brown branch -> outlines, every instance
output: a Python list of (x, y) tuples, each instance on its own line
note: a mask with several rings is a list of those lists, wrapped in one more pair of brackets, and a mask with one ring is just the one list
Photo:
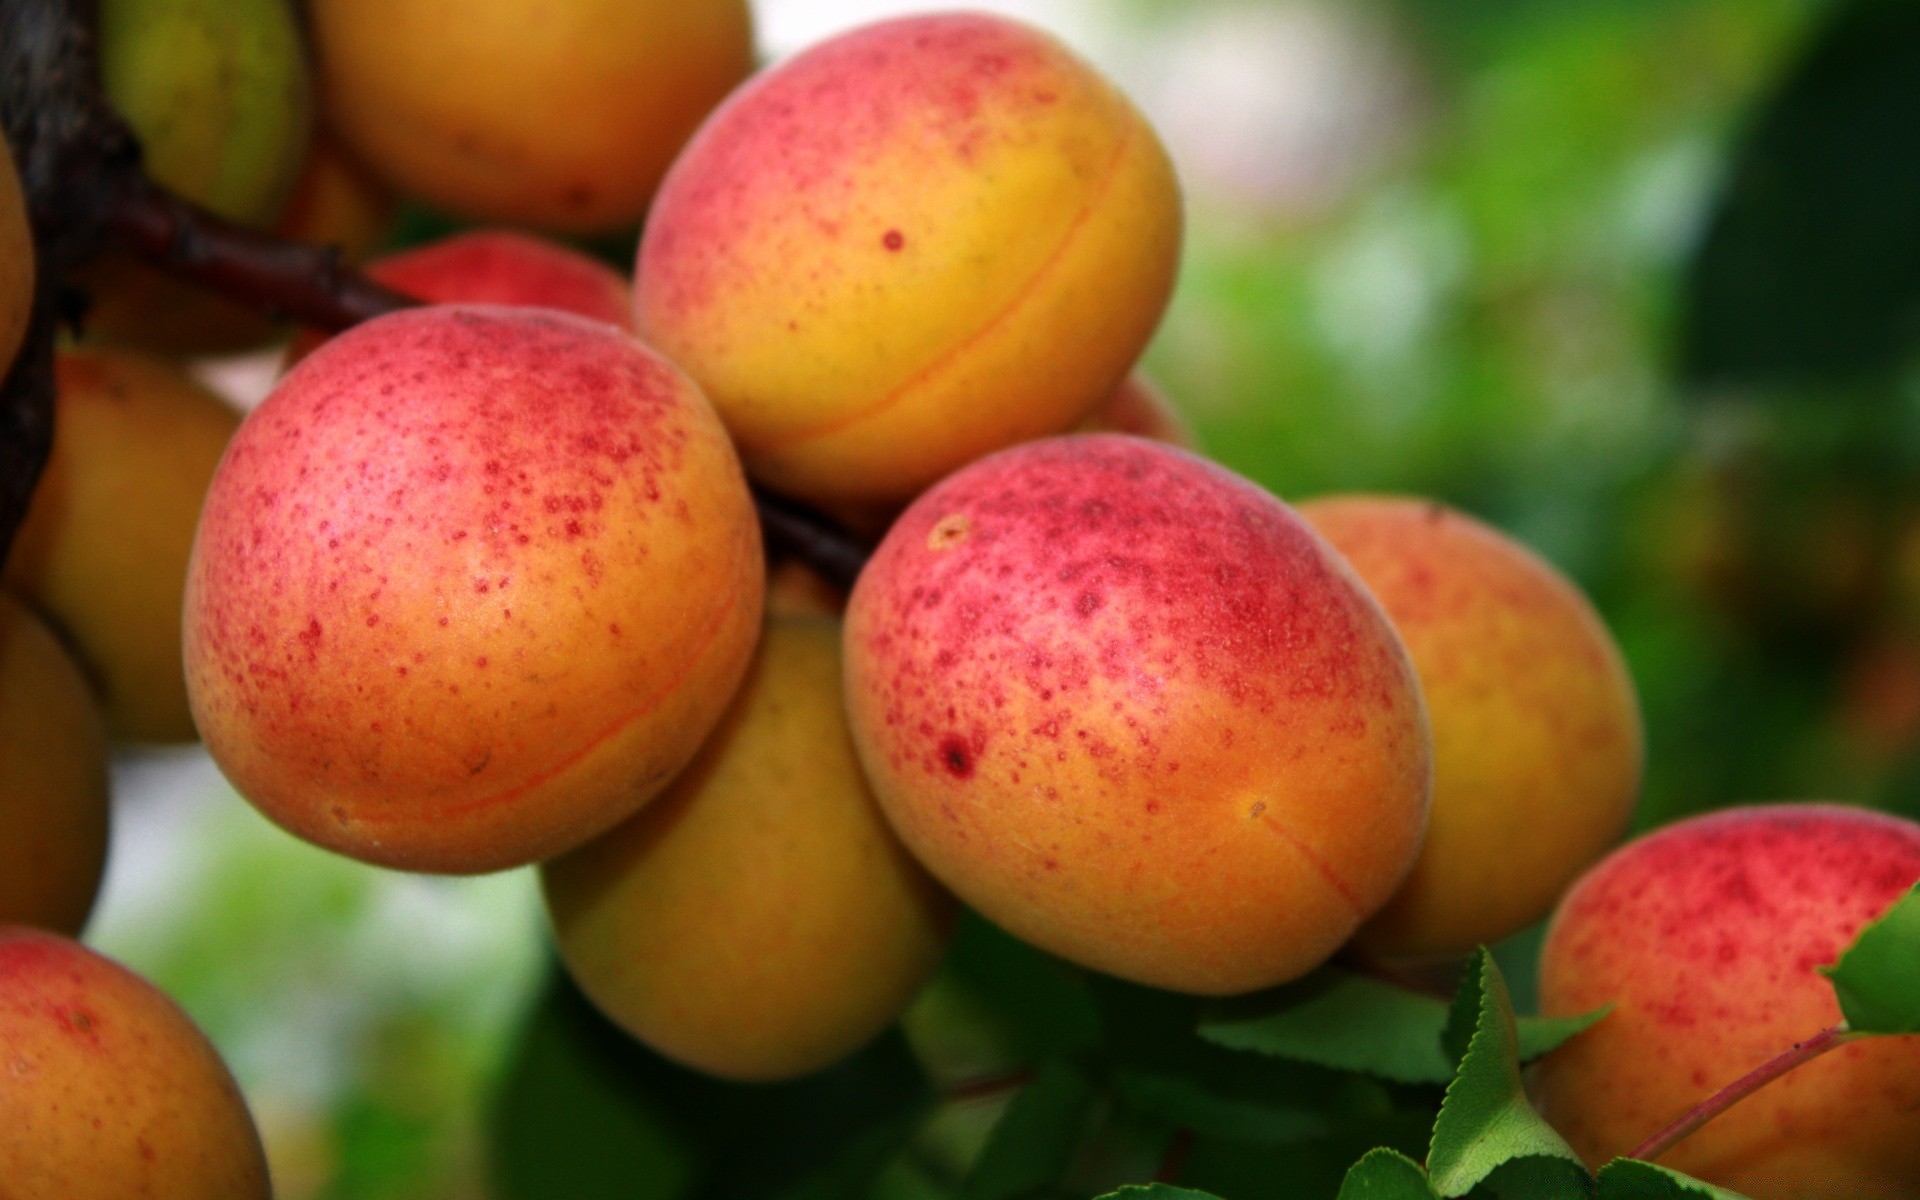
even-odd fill
[(1849, 1035), (1844, 1024), (1826, 1030), (1780, 1054), (1709, 1096), (1631, 1151), (1628, 1157), (1645, 1161), (1651, 1161), (1694, 1132), (1713, 1118), (1785, 1073), (1834, 1049), (1848, 1040)]

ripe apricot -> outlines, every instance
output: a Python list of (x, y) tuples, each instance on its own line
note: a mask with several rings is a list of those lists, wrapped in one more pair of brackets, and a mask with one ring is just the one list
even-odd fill
[(780, 491), (827, 506), (902, 502), (960, 465), (1012, 443), (1068, 429), (1116, 389), (1158, 322), (1171, 288), (1180, 239), (1180, 197), (1164, 148), (1133, 105), (1087, 64), (1045, 33), (999, 16), (949, 13), (881, 22), (828, 41), (756, 77), (712, 115), (670, 171), (642, 238), (635, 284), (638, 331), (701, 382), (736, 438), (749, 471)]
[[(473, 230), (387, 256), (366, 265), (366, 275), (406, 296), (433, 303), (473, 303), (547, 307), (630, 329), (631, 299), (627, 283), (616, 271), (579, 252), (559, 244), (507, 230)], [(289, 363), (297, 362), (325, 338), (308, 330), (289, 348)]]
[(25, 199), (9, 147), (0, 139), (0, 376), (9, 370), (22, 341), (30, 317), (35, 287), (35, 254), (26, 212)]
[(138, 1196), (229, 1200), (268, 1200), (270, 1189), (262, 1145), (243, 1099), (214, 1047), (167, 996), (128, 969), (63, 937), (18, 927), (0, 927), (0, 1064), (6, 1064), (5, 1086), (0, 1086), (0, 1172), (9, 1200), (118, 1200)]
[(181, 664), (181, 600), (196, 521), (219, 458), (240, 420), (235, 412), (169, 362), (129, 351), (84, 348), (61, 352), (56, 360), (56, 434), (53, 452), (4, 567), (7, 586), (45, 611), (72, 640), (98, 687), (111, 737), (134, 742), (181, 742), (195, 739)]
[(109, 783), (106, 739), (98, 711), (81, 672), (47, 630), (14, 601), (0, 595), (0, 924), (25, 924), (76, 935), (84, 926), (99, 889), (107, 852)]
[(230, 781), (270, 817), (297, 834), (355, 858), (405, 869), (480, 873), (563, 853), (631, 814), (686, 763), (728, 704), (759, 632), (764, 583), (758, 524), (737, 458), (699, 390), (668, 362), (614, 327), (549, 310), (438, 305), (385, 315), (331, 339), (287, 376), (237, 433), (208, 493), (187, 581), (185, 647), (189, 693), (201, 734)]
[[(1727, 810), (1669, 826), (1616, 851), (1580, 880), (1558, 909), (1541, 954), (1541, 1005), (1547, 1014), (1572, 1014), (1611, 1004), (1611, 1015), (1539, 1064), (1535, 1095), (1542, 1110), (1590, 1165), (1627, 1153), (1707, 1096), (1842, 1018), (1833, 989), (1814, 969), (1833, 962), (1858, 931), (1920, 878), (1920, 825), (1868, 810), (1801, 804)], [(1819, 1196), (1890, 1200), (1920, 1192), (1920, 1037), (1855, 1041), (1797, 1068), (1727, 1110), (1660, 1157), (1661, 1163), (1760, 1200)]]
[(606, 1015), (666, 1056), (712, 1074), (744, 1080), (788, 1079), (826, 1066), (855, 1051), (895, 1020), (938, 965), (950, 925), (952, 903), (901, 846), (882, 816), (855, 756), (841, 699), (839, 622), (811, 617), (770, 621), (753, 666), (725, 721), (663, 795), (631, 820), (543, 868), (543, 879), (564, 963)]
[(404, 191), (461, 217), (580, 232), (611, 230), (638, 223), (669, 163), (699, 122), (752, 67), (751, 21), (746, 0), (569, 0), (532, 6), (510, 0), (470, 0), (453, 13), (437, 0), (314, 0), (307, 7), (324, 104), (334, 130), (365, 162)]
[(1643, 761), (1643, 733), (1635, 689), (1609, 631), (1579, 589), (1531, 550), (1489, 526), (1431, 501), (1406, 497), (1337, 496), (1304, 502), (1298, 511), (1345, 556), (1393, 621), (1418, 673), (1433, 728), (1435, 772), (1432, 812), (1425, 848), (1402, 890), (1359, 934), (1361, 945), (1384, 957), (1456, 956), (1515, 932), (1547, 914), (1566, 887), (1623, 833), (1638, 795)]
[(1143, 983), (1209, 995), (1245, 992), (1295, 978), (1322, 962), (1392, 895), (1413, 863), (1424, 830), (1432, 765), (1427, 721), (1412, 667), (1384, 614), (1342, 560), (1284, 503), (1224, 469), (1159, 443), (1117, 435), (1082, 435), (1027, 443), (972, 464), (927, 492), (895, 523), (855, 586), (847, 614), (847, 699), (860, 756), (894, 828), (937, 878), (998, 925), (1060, 956)]

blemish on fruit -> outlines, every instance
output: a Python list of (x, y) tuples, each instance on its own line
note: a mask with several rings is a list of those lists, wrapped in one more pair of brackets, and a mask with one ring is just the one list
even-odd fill
[(949, 774), (958, 779), (969, 779), (974, 774), (974, 762), (973, 757), (964, 740), (956, 735), (949, 735), (940, 742), (939, 757)]
[(899, 229), (890, 229), (884, 235), (882, 241), (885, 248), (891, 252), (898, 252), (903, 249), (905, 242), (904, 236)]
[(969, 536), (971, 532), (971, 521), (964, 513), (955, 513), (942, 518), (929, 533), (927, 544), (929, 550), (938, 552), (951, 549)]

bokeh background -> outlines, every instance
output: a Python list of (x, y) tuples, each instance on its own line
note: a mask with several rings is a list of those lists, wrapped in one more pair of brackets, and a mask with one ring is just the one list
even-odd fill
[[(1920, 216), (1920, 14), (1893, 0), (1001, 0), (983, 5), (1051, 27), (1118, 79), (1163, 131), (1187, 189), (1189, 238), (1178, 293), (1146, 364), (1216, 458), (1289, 498), (1361, 489), (1435, 495), (1513, 532), (1586, 585), (1622, 643), (1644, 702), (1650, 751), (1640, 827), (1728, 803), (1821, 797), (1920, 813)], [(673, 1089), (675, 1112), (622, 1095), (567, 1041), (531, 872), (467, 880), (424, 879), (362, 867), (293, 841), (255, 816), (196, 751), (121, 760), (112, 868), (89, 939), (176, 995), (224, 1050), (263, 1124), (281, 1200), (690, 1196), (699, 1152), (778, 1157), (817, 1137), (789, 1100)], [(773, 59), (855, 23), (919, 7), (901, 0), (758, 0), (761, 47)], [(924, 1180), (978, 1144), (1004, 1096), (946, 1104), (914, 1151), (925, 1161), (886, 1171), (878, 1195), (942, 1195)], [(916, 1051), (986, 1059), (969, 1018), (936, 991), (907, 1021)], [(804, 1094), (809, 1111), (846, 1114), (886, 1103), (860, 1082)], [(258, 385), (258, 367), (223, 363), (210, 374), (242, 394)], [(1501, 950), (1526, 1004), (1528, 937)], [(618, 1167), (581, 1168), (584, 1144)], [(429, 213), (412, 215), (412, 237), (438, 227)]]

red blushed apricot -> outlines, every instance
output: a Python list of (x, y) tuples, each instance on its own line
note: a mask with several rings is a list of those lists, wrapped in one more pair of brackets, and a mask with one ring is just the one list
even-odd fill
[[(368, 263), (365, 274), (400, 293), (428, 303), (469, 303), (545, 307), (629, 329), (632, 320), (630, 290), (623, 276), (601, 263), (566, 246), (508, 230), (478, 230), (459, 234)], [(289, 348), (288, 366), (304, 358), (325, 336), (308, 330)]]
[(697, 387), (663, 359), (613, 327), (545, 310), (446, 305), (390, 314), (336, 337), (303, 362), (242, 425), (215, 477), (203, 512), (187, 583), (185, 652), (192, 711), (210, 751), (240, 792), (294, 833), (365, 861), (415, 870), (476, 873), (552, 857), (630, 815), (691, 757), (737, 687), (758, 632), (764, 584), (758, 525), (737, 458)]
[(847, 699), (862, 760), (894, 828), (937, 878), (1000, 926), (1063, 957), (1139, 982), (1201, 994), (1237, 994), (1300, 976), (1324, 960), (1397, 889), (1416, 856), (1425, 825), (1432, 763), (1426, 717), (1411, 665), (1386, 618), (1345, 564), (1289, 507), (1228, 471), (1162, 444), (1112, 434), (1033, 441), (973, 464), (927, 492), (896, 522), (856, 584), (847, 614)]
[(80, 671), (49, 632), (15, 602), (0, 595), (0, 924), (25, 924), (77, 935), (86, 923), (98, 891), (107, 852), (109, 817), (108, 750), (100, 716)]
[(192, 1197), (196, 1200), (267, 1200), (271, 1193), (262, 1145), (242, 1097), (214, 1047), (166, 995), (126, 968), (60, 936), (0, 925), (0, 1154), (0, 1177), (9, 1200), (122, 1200), (129, 1197)]
[(1361, 946), (1383, 957), (1427, 958), (1460, 955), (1516, 932), (1547, 914), (1566, 887), (1623, 833), (1638, 795), (1643, 761), (1643, 735), (1636, 692), (1611, 634), (1580, 590), (1526, 547), (1481, 522), (1422, 498), (1345, 496), (1306, 501), (1299, 511), (1349, 562), (1391, 618), (1416, 667), (1434, 732), (1435, 775), (1432, 814), (1424, 850), (1402, 891), (1360, 933)]
[[(1842, 1018), (1833, 989), (1815, 968), (1833, 962), (1858, 932), (1920, 878), (1920, 825), (1875, 812), (1827, 805), (1800, 804), (1729, 810), (1672, 825), (1618, 850), (1587, 874), (1563, 900), (1543, 948), (1540, 979), (1542, 1011), (1561, 1016), (1612, 1004), (1611, 1015), (1538, 1066), (1535, 1093), (1540, 1108), (1591, 1166), (1628, 1152), (1704, 1098)], [(1729, 1109), (1660, 1157), (1663, 1164), (1761, 1200), (1815, 1197), (1891, 1200), (1920, 1194), (1920, 1037), (1863, 1039), (1797, 1068)]]
[(1170, 164), (1154, 132), (1122, 94), (1050, 35), (986, 14), (938, 14), (878, 23), (828, 41), (756, 77), (718, 109), (676, 162), (647, 221), (636, 272), (637, 329), (702, 383), (736, 438), (749, 471), (776, 489), (831, 509), (901, 503), (955, 468), (1007, 444), (1068, 430), (1118, 387), (1158, 322), (1171, 289), (1180, 241), (1180, 199)]
[(752, 25), (746, 0), (569, 0), (531, 5), (510, 0), (468, 0), (452, 10), (439, 0), (314, 0), (306, 6), (326, 117), (343, 141), (374, 169), (406, 192), (462, 217), (579, 232), (608, 231), (638, 223), (672, 158), (701, 120), (752, 68)]

